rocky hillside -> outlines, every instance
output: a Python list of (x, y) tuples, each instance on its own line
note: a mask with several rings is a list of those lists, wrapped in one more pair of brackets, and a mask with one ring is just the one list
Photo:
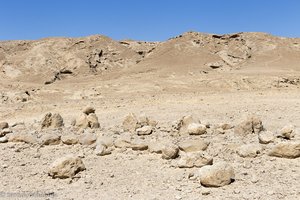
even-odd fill
[(107, 37), (98, 35), (82, 38), (50, 38), (33, 41), (6, 41), (0, 42), (0, 58), (1, 78), (12, 79), (49, 84), (69, 76), (78, 76), (90, 74), (104, 74), (108, 72), (121, 70), (121, 74), (132, 73), (137, 73), (158, 72), (163, 74), (170, 73), (180, 73), (199, 72), (208, 73), (212, 71), (250, 70), (263, 70), (264, 73), (272, 71), (300, 71), (300, 39), (296, 39), (276, 37), (263, 33), (241, 33), (225, 35), (221, 35), (205, 34), (193, 32), (188, 32), (163, 42), (145, 42), (128, 40), (120, 41), (115, 41)]

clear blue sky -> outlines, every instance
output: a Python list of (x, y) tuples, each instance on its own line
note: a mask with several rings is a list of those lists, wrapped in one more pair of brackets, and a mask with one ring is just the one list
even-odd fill
[(275, 35), (291, 37), (300, 37), (300, 0), (0, 0), (0, 40), (23, 39), (34, 39), (57, 36), (74, 37), (91, 35), (96, 34), (103, 34), (115, 39), (130, 39), (154, 41), (157, 40), (164, 40), (190, 30), (201, 32), (220, 34), (247, 31), (267, 32)]

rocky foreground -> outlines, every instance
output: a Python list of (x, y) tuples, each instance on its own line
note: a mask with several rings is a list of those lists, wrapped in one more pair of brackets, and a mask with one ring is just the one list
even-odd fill
[[(262, 182), (264, 177), (289, 171), (290, 175), (289, 179), (293, 179), (297, 185), (289, 187), (289, 193), (275, 189), (266, 192), (264, 196), (257, 196), (251, 191), (236, 189), (228, 197), (233, 198), (238, 195), (245, 199), (259, 199), (282, 198), (296, 199), (299, 194), (299, 180), (300, 134), (293, 125), (287, 125), (274, 132), (265, 129), (261, 120), (257, 117), (251, 116), (237, 124), (226, 123), (214, 124), (196, 119), (192, 116), (185, 116), (175, 122), (161, 123), (145, 116), (138, 117), (132, 113), (125, 117), (122, 125), (116, 125), (109, 129), (102, 127), (93, 107), (86, 107), (78, 117), (69, 124), (65, 124), (60, 114), (56, 113), (47, 113), (44, 118), (34, 124), (15, 123), (10, 125), (5, 122), (0, 122), (1, 135), (0, 140), (2, 152), (23, 155), (31, 158), (27, 160), (22, 156), (17, 161), (15, 156), (2, 158), (1, 164), (2, 184), (7, 185), (9, 181), (8, 177), (21, 180), (29, 176), (37, 176), (45, 182), (58, 179), (66, 180), (68, 184), (79, 184), (84, 187), (100, 186), (96, 179), (96, 185), (86, 182), (86, 178), (94, 176), (93, 166), (88, 160), (92, 159), (96, 162), (108, 162), (104, 158), (115, 159), (119, 164), (140, 158), (145, 159), (149, 162), (160, 160), (163, 164), (155, 170), (160, 171), (165, 168), (180, 174), (180, 177), (169, 177), (178, 179), (171, 186), (167, 183), (159, 186), (166, 190), (170, 187), (178, 188), (180, 195), (176, 195), (174, 199), (181, 199), (190, 198), (193, 192), (182, 188), (190, 184), (194, 185), (192, 190), (197, 190), (199, 194), (194, 199), (209, 197), (210, 193), (220, 187), (224, 187), (225, 191), (231, 185), (244, 185), (250, 182), (254, 184)], [(270, 164), (282, 160), (291, 160), (289, 165), (270, 168)], [(20, 174), (10, 174), (10, 169), (19, 167), (21, 169), (27, 166), (31, 170), (25, 170)], [(109, 172), (97, 171), (102, 176), (114, 179), (114, 169), (112, 168)], [(127, 174), (135, 177), (133, 181), (138, 184), (142, 179), (138, 178), (147, 174)], [(152, 194), (144, 199), (160, 199), (158, 194)], [(129, 197), (138, 197), (139, 192), (129, 193)], [(99, 180), (103, 186), (109, 187), (109, 182)], [(42, 155), (44, 151), (54, 152), (46, 157)], [(44, 195), (53, 196), (58, 195), (59, 191), (50, 191), (54, 193)], [(65, 194), (65, 198), (71, 199), (75, 196)], [(43, 167), (36, 168), (37, 163), (41, 164)], [(16, 183), (20, 191), (23, 186)], [(265, 166), (257, 171), (257, 166)], [(61, 152), (59, 157), (55, 151)], [(126, 179), (127, 173), (122, 178)]]

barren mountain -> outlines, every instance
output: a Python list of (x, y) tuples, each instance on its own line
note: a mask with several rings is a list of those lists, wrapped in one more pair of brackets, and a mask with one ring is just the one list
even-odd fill
[(49, 38), (32, 41), (0, 41), (0, 148), (2, 156), (0, 160), (0, 199), (18, 198), (31, 199), (188, 199), (277, 199), (299, 200), (300, 176), (300, 39), (276, 37), (265, 33), (240, 33), (221, 35), (188, 32), (163, 42), (151, 42), (128, 40), (116, 41), (101, 35), (78, 38)]

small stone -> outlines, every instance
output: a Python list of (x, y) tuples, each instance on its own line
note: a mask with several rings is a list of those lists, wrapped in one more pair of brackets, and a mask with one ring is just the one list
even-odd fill
[(42, 145), (58, 145), (60, 142), (60, 136), (56, 135), (57, 134), (53, 134), (47, 133), (49, 134), (42, 135), (41, 139), (40, 140)]
[(269, 131), (264, 131), (260, 132), (258, 136), (259, 142), (259, 143), (264, 144), (268, 144), (274, 142), (274, 140), (275, 138), (273, 133)]
[(82, 114), (75, 120), (76, 122), (75, 121), (75, 126), (76, 126), (83, 129), (90, 128), (94, 129), (95, 128), (100, 128), (100, 124), (98, 120), (98, 118), (95, 113), (91, 113), (88, 115), (84, 113), (80, 113)]
[(292, 125), (288, 125), (284, 127), (279, 131), (279, 137), (281, 137), (289, 140), (293, 138), (295, 135), (295, 127)]
[(5, 169), (9, 167), (8, 166), (7, 164), (3, 164), (2, 167), (3, 168)]
[(87, 107), (83, 110), (83, 114), (84, 112), (87, 116), (88, 115), (92, 113), (95, 113), (95, 108), (89, 106)]
[(252, 116), (254, 117), (250, 117), (246, 120), (245, 120), (239, 124), (234, 128), (234, 133), (237, 134), (244, 136), (248, 135), (249, 134), (255, 133), (257, 134), (263, 130), (263, 127), (262, 122), (258, 117)]
[(223, 130), (228, 130), (233, 128), (234, 126), (230, 124), (226, 123), (220, 123), (217, 127), (217, 128), (221, 128)]
[(96, 135), (95, 135), (91, 133), (85, 133), (79, 136), (79, 143), (82, 145), (90, 145), (96, 142), (97, 138)]
[(82, 128), (84, 129), (89, 127), (89, 123), (87, 119), (87, 115), (85, 113), (81, 113), (79, 117), (77, 118), (76, 118), (75, 122), (75, 126), (80, 127), (78, 128)]
[(253, 183), (257, 183), (259, 181), (258, 177), (254, 175), (253, 177), (252, 175), (251, 182)]
[(167, 144), (166, 146), (165, 144), (162, 150), (162, 158), (165, 159), (174, 159), (178, 156), (179, 150), (178, 146), (171, 144)]
[(60, 114), (56, 113), (52, 114), (53, 113), (47, 113), (42, 120), (41, 125), (42, 129), (45, 128), (59, 128), (63, 126), (64, 126), (63, 119)]
[(234, 180), (235, 176), (233, 168), (227, 163), (225, 162), (220, 162), (213, 165), (208, 165), (204, 166), (199, 170), (200, 182), (203, 185), (207, 187), (219, 187), (224, 186), (229, 184)]
[(105, 145), (101, 144), (97, 144), (95, 150), (95, 154), (99, 156), (103, 156), (111, 154), (111, 150), (110, 152)]
[(131, 146), (132, 150), (139, 151), (143, 151), (148, 149), (148, 145), (146, 144), (140, 143), (136, 143), (138, 144), (132, 144)]
[(179, 168), (183, 168), (202, 167), (206, 165), (212, 165), (213, 161), (213, 158), (204, 154), (203, 152), (191, 152), (189, 153), (183, 154), (178, 162), (178, 166)]
[(137, 136), (138, 135), (150, 135), (151, 134), (153, 130), (152, 126), (146, 126), (148, 125), (144, 126), (140, 128), (136, 129)]
[(283, 142), (278, 144), (273, 147), (269, 153), (269, 156), (272, 156), (285, 158), (289, 158), (291, 159), (300, 157), (300, 141), (296, 141), (298, 142)]
[(214, 130), (214, 133), (217, 134), (225, 134), (225, 130), (222, 129), (222, 128), (218, 128)]
[(210, 194), (212, 192), (210, 190), (206, 188), (202, 188), (201, 193), (202, 195), (206, 195), (205, 196)]
[(8, 142), (8, 138), (5, 136), (1, 137), (0, 138), (0, 143), (4, 143)]
[(181, 150), (185, 152), (192, 152), (199, 151), (203, 151), (207, 149), (210, 143), (206, 141), (202, 140), (185, 140), (187, 141), (180, 142), (178, 145), (180, 149)]
[(6, 122), (0, 122), (0, 130), (7, 128), (9, 128), (9, 124)]
[(114, 146), (117, 148), (130, 148), (132, 145), (130, 141), (126, 139), (118, 138), (120, 139), (115, 140), (114, 142)]
[(260, 154), (262, 151), (262, 149), (260, 145), (256, 144), (245, 144), (247, 145), (242, 145), (238, 150), (237, 152), (239, 156), (243, 157), (244, 158), (248, 157), (253, 158)]
[(132, 132), (136, 131), (137, 128), (141, 128), (140, 127), (137, 117), (132, 113), (130, 113), (130, 114), (126, 116), (123, 122), (122, 127), (123, 125), (123, 130), (126, 131)]
[(202, 124), (198, 123), (192, 123), (188, 125), (187, 130), (188, 134), (193, 135), (200, 135), (206, 133), (206, 126)]
[(81, 158), (78, 157), (73, 155), (67, 155), (67, 156), (60, 158), (54, 161), (51, 165), (49, 169), (48, 174), (53, 178), (60, 178), (62, 179), (67, 178), (71, 178), (77, 174), (77, 173), (86, 169), (84, 164), (81, 159)]
[(100, 128), (100, 123), (98, 122), (98, 118), (95, 113), (92, 113), (88, 115), (87, 118), (88, 123), (89, 127), (93, 129), (98, 128)]
[(68, 134), (70, 135), (65, 135), (61, 136), (61, 140), (64, 144), (71, 145), (77, 144), (79, 141), (76, 135), (72, 134)]
[(172, 128), (179, 131), (181, 135), (182, 134), (186, 134), (188, 133), (187, 129), (190, 124), (195, 123), (200, 123), (199, 121), (194, 119), (191, 115), (187, 115), (189, 116), (185, 116), (181, 118), (181, 119), (174, 122), (173, 121)]
[(0, 135), (1, 136), (5, 136), (7, 134), (12, 133), (12, 130), (9, 128), (5, 128), (1, 130)]

